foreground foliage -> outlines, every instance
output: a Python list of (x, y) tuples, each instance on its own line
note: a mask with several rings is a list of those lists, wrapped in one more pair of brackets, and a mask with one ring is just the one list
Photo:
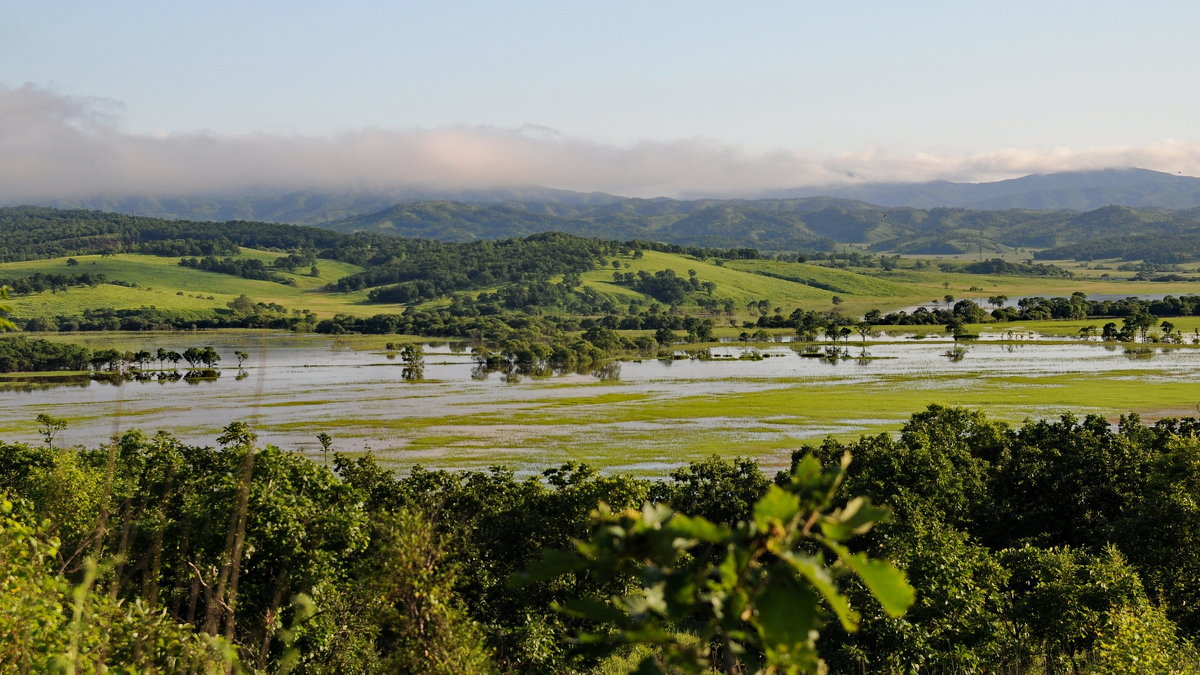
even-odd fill
[[(581, 635), (580, 642), (606, 655), (628, 644), (656, 645), (662, 656), (648, 655), (640, 664), (639, 673), (663, 672), (663, 667), (691, 672), (810, 672), (824, 667), (815, 645), (823, 621), (822, 600), (847, 631), (858, 630), (859, 616), (837, 586), (838, 577), (853, 577), (863, 583), (889, 616), (898, 617), (913, 603), (913, 591), (900, 571), (886, 561), (851, 553), (843, 541), (868, 531), (888, 513), (860, 497), (835, 510), (829, 509), (850, 458), (845, 456), (840, 466), (823, 472), (816, 460), (809, 456), (753, 504), (753, 517), (731, 527), (677, 513), (662, 504), (616, 514), (601, 504), (589, 540), (575, 542), (577, 552), (547, 551), (532, 573), (518, 578), (518, 583), (584, 570), (608, 579), (630, 576), (636, 581), (630, 591), (606, 602), (578, 597), (559, 607), (566, 614), (602, 621), (618, 630)], [(686, 625), (691, 633), (683, 637), (673, 630)]]
[[(1115, 428), (1097, 417), (1032, 421), (1014, 429), (973, 411), (935, 406), (913, 416), (902, 432), (799, 449), (792, 469), (771, 480), (750, 460), (711, 460), (684, 467), (655, 483), (568, 464), (525, 479), (505, 470), (454, 473), (418, 469), (398, 477), (366, 456), (341, 456), (331, 437), (332, 469), (259, 442), (243, 423), (230, 425), (216, 447), (190, 447), (165, 434), (127, 433), (95, 448), (0, 444), (0, 585), (0, 662), (20, 670), (330, 672), (565, 672), (645, 667), (812, 671), (820, 657), (832, 672), (1195, 672), (1200, 662), (1190, 644), (1200, 631), (1200, 420), (1123, 421)], [(839, 467), (848, 450), (855, 462), (827, 473), (819, 465)], [(537, 575), (538, 561), (557, 564)]]

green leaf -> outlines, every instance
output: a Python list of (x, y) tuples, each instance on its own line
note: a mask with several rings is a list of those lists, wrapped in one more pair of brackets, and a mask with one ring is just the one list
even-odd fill
[(854, 535), (863, 534), (870, 530), (874, 525), (885, 520), (890, 514), (890, 509), (874, 506), (868, 498), (857, 497), (849, 501), (846, 506), (823, 518), (820, 526), (824, 535), (835, 541), (844, 541)]
[(896, 617), (903, 615), (915, 600), (915, 591), (908, 583), (904, 572), (885, 560), (869, 559), (865, 554), (859, 553), (843, 560), (862, 580), (874, 596), (880, 603), (889, 616)]
[(796, 463), (791, 475), (791, 479), (795, 482), (802, 485), (806, 485), (814, 483), (820, 477), (822, 470), (822, 466), (818, 459), (811, 454), (807, 454)]
[(712, 543), (723, 543), (731, 533), (727, 527), (713, 523), (702, 517), (697, 516), (693, 517), (676, 514), (667, 524), (667, 529), (678, 537), (697, 540)]
[(847, 548), (834, 542), (822, 540), (822, 543), (836, 553), (841, 561), (851, 569), (864, 583), (890, 616), (897, 617), (903, 614), (915, 601), (915, 590), (908, 584), (906, 574), (886, 560), (870, 559), (864, 553), (851, 554)]
[(772, 485), (767, 492), (754, 506), (754, 519), (760, 531), (769, 531), (772, 522), (778, 522), (782, 525), (789, 523), (800, 510), (799, 497), (777, 486)]
[(859, 614), (851, 608), (847, 599), (837, 589), (827, 568), (815, 557), (788, 552), (782, 552), (777, 554), (794, 569), (822, 596), (838, 618), (843, 628), (848, 632), (853, 632), (857, 630)]
[(752, 622), (762, 639), (764, 647), (787, 652), (795, 652), (811, 646), (816, 639), (818, 598), (811, 586), (799, 583), (792, 574), (784, 573), (784, 568), (777, 568), (769, 575), (768, 580), (756, 598), (757, 610), (752, 618)]

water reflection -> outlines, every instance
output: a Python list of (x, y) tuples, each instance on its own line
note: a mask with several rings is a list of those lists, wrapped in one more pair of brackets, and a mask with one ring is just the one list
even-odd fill
[[(98, 381), (81, 374), (0, 379), (0, 418), (15, 421), (5, 441), (37, 441), (36, 429), (19, 426), (49, 409), (68, 419), (105, 420), (105, 425), (171, 430), (190, 443), (210, 443), (231, 420), (243, 419), (259, 427), (262, 442), (319, 452), (311, 438), (323, 421), (337, 420), (346, 434), (381, 451), (404, 453), (400, 461), (438, 463), (441, 449), (410, 449), (411, 435), (395, 430), (406, 420), (488, 418), (484, 425), (503, 437), (495, 447), (511, 447), (514, 443), (505, 415), (548, 400), (597, 396), (597, 388), (563, 385), (602, 383), (601, 393), (632, 394), (667, 401), (696, 396), (840, 384), (906, 382), (936, 374), (938, 388), (976, 387), (980, 378), (1077, 376), (1098, 378), (1106, 373), (1185, 380), (1200, 375), (1200, 349), (1172, 345), (1168, 350), (1146, 344), (1150, 357), (1125, 352), (1143, 345), (1114, 345), (1088, 341), (955, 344), (947, 339), (874, 341), (867, 346), (851, 343), (724, 344), (702, 349), (681, 349), (663, 359), (648, 356), (634, 361), (608, 361), (574, 369), (537, 368), (492, 370), (480, 366), (462, 349), (428, 347), (419, 378), (368, 340), (340, 341), (327, 337), (261, 333), (205, 336), (231, 364), (235, 350), (249, 352), (248, 367), (186, 377), (184, 370), (145, 373), (130, 381), (104, 372)], [(64, 443), (95, 442), (96, 424), (80, 422), (65, 430)], [(136, 336), (169, 349), (196, 343), (195, 334)], [(873, 418), (869, 396), (860, 410), (846, 409), (849, 417)], [(754, 419), (759, 410), (729, 410), (730, 420)], [(551, 460), (546, 456), (530, 457), (531, 466)], [(961, 347), (961, 359), (946, 353)], [(595, 428), (580, 433), (604, 433)], [(155, 382), (159, 387), (135, 386)]]
[[(144, 384), (155, 383), (162, 385), (180, 381), (190, 384), (217, 381), (221, 376), (221, 372), (214, 369), (189, 369), (184, 372), (177, 371), (152, 371), (130, 370), (96, 371), (85, 373), (25, 375), (16, 375), (0, 379), (0, 391), (30, 391), (60, 388), (86, 388), (93, 384), (119, 386), (129, 383), (139, 383)], [(248, 375), (241, 369), (235, 379), (242, 380)]]

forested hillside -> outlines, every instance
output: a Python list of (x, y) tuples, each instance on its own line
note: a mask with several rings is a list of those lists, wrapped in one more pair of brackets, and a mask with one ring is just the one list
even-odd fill
[(825, 198), (782, 200), (629, 200), (597, 204), (542, 204), (534, 202), (512, 202), (492, 206), (447, 202), (401, 204), (379, 212), (333, 221), (322, 226), (346, 232), (373, 232), (456, 241), (505, 238), (552, 230), (610, 239), (636, 238), (694, 246), (723, 247), (753, 247), (769, 251), (829, 251), (841, 244), (855, 244), (879, 251), (915, 254), (936, 254), (1054, 248), (1053, 257), (1072, 258), (1073, 247), (1112, 236), (1139, 236), (1149, 247), (1105, 250), (1121, 257), (1154, 249), (1157, 241), (1184, 243), (1192, 251), (1200, 240), (1200, 210), (1176, 211), (1109, 206), (1086, 212), (1023, 210), (972, 210), (957, 208), (876, 207), (865, 203)]
[(373, 258), (429, 246), (397, 243), (394, 239), (421, 239), (456, 242), (517, 238), (552, 231), (608, 240), (641, 240), (693, 247), (752, 248), (764, 251), (820, 252), (851, 244), (880, 252), (931, 254), (1032, 249), (1034, 255), (1048, 259), (1113, 257), (1171, 263), (1195, 259), (1200, 248), (1200, 209), (1174, 211), (1111, 206), (1083, 213), (1059, 211), (884, 208), (843, 200), (816, 198), (789, 200), (600, 200), (593, 202), (508, 202), (499, 206), (454, 202), (423, 202), (397, 205), (365, 216), (355, 216), (310, 227), (244, 221), (214, 222), (172, 221), (99, 212), (20, 207), (0, 209), (0, 231), (6, 239), (0, 250), (0, 261), (101, 252), (134, 252), (188, 256), (226, 256), (236, 247), (322, 250), (322, 256), (362, 265)]

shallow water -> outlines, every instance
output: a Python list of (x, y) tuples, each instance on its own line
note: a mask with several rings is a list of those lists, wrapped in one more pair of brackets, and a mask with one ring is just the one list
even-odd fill
[[(529, 468), (576, 459), (653, 474), (680, 463), (669, 448), (710, 431), (746, 442), (811, 438), (877, 428), (895, 421), (875, 414), (868, 396), (838, 420), (814, 419), (809, 423), (780, 423), (751, 409), (732, 409), (701, 417), (678, 414), (619, 423), (591, 424), (585, 414), (543, 425), (515, 418), (534, 411), (570, 416), (608, 403), (596, 397), (643, 397), (655, 401), (800, 387), (817, 392), (822, 386), (883, 385), (898, 381), (914, 391), (936, 389), (952, 400), (955, 389), (984, 386), (1008, 377), (1035, 378), (1064, 375), (1137, 377), (1147, 381), (1191, 379), (1200, 374), (1200, 350), (1146, 346), (1149, 355), (1130, 356), (1124, 348), (1093, 343), (1045, 344), (970, 343), (958, 361), (945, 356), (954, 345), (946, 341), (903, 341), (869, 346), (861, 359), (862, 347), (854, 342), (841, 343), (852, 358), (833, 360), (800, 355), (804, 347), (781, 344), (760, 350), (763, 360), (739, 360), (753, 348), (731, 345), (712, 349), (714, 360), (643, 360), (620, 363), (618, 380), (602, 382), (590, 375), (571, 374), (510, 382), (502, 375), (474, 378), (470, 354), (443, 345), (427, 346), (423, 382), (404, 381), (401, 362), (377, 350), (360, 349), (370, 341), (284, 334), (146, 334), (145, 347), (181, 350), (192, 345), (212, 345), (222, 356), (222, 376), (215, 382), (73, 382), (66, 387), (4, 379), (0, 390), (0, 441), (39, 441), (33, 419), (41, 412), (71, 420), (56, 443), (95, 445), (98, 438), (136, 427), (149, 431), (166, 429), (189, 443), (212, 444), (222, 427), (235, 420), (248, 420), (259, 432), (261, 441), (313, 455), (320, 453), (315, 434), (327, 426), (339, 449), (377, 451), (398, 466), (483, 466), (501, 462)], [(624, 451), (612, 444), (639, 437), (644, 447)], [(240, 373), (233, 353), (236, 348), (251, 354)], [(658, 456), (650, 450), (657, 442), (665, 449)], [(414, 445), (416, 437), (434, 437)]]

